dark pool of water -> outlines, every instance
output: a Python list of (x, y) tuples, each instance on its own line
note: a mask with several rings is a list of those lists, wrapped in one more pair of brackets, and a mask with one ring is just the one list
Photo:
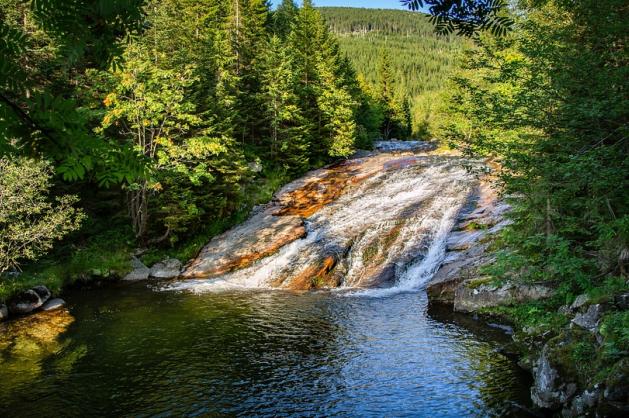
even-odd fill
[(424, 293), (404, 294), (383, 298), (341, 297), (324, 293), (297, 294), (278, 292), (195, 294), (152, 291), (141, 285), (66, 294), (74, 321), (44, 355), (39, 349), (6, 350), (0, 357), (0, 416), (222, 416), (411, 416), (416, 417), (527, 416), (517, 405), (527, 406), (529, 379), (511, 360), (497, 352), (499, 334), (488, 328), (473, 331), (449, 317), (434, 318), (427, 314), (427, 301)]

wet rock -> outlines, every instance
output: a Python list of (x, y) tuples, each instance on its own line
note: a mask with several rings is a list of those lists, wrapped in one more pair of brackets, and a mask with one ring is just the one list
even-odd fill
[(590, 305), (588, 309), (585, 313), (578, 313), (571, 322), (576, 325), (580, 327), (588, 330), (594, 333), (596, 330), (604, 310), (603, 305), (599, 304), (595, 305)]
[(179, 276), (181, 272), (182, 264), (179, 260), (173, 258), (169, 258), (153, 265), (150, 270), (150, 277), (159, 278), (175, 278)]
[(573, 311), (577, 310), (586, 305), (589, 301), (590, 300), (588, 295), (586, 294), (582, 294), (578, 296), (577, 296), (573, 302), (570, 306), (570, 309)]
[(223, 274), (231, 271), (249, 266), (258, 260), (271, 255), (287, 244), (306, 235), (306, 230), (302, 219), (297, 216), (274, 216), (266, 211), (251, 218), (242, 224), (212, 239), (208, 245), (202, 249), (197, 258), (187, 266), (181, 276), (185, 278), (207, 278)]
[(3, 304), (0, 304), (0, 322), (5, 320), (8, 318), (9, 314), (7, 306)]
[(58, 298), (54, 298), (47, 301), (41, 308), (42, 311), (51, 311), (59, 309), (65, 307), (66, 303), (63, 299)]
[(513, 335), (514, 331), (512, 327), (507, 325), (500, 324), (494, 323), (488, 323), (487, 325), (492, 328), (494, 328), (502, 331), (508, 335)]
[(33, 289), (29, 289), (21, 293), (9, 302), (9, 310), (11, 314), (19, 315), (23, 315), (28, 314), (42, 306), (44, 302), (37, 292)]
[(128, 281), (147, 280), (150, 274), (150, 269), (146, 266), (137, 258), (133, 257), (131, 262), (132, 270), (122, 280)]
[(474, 286), (473, 281), (467, 281), (459, 285), (455, 291), (454, 306), (455, 311), (464, 312), (473, 312), (485, 308), (493, 307), (543, 299), (550, 297), (555, 292), (551, 288), (540, 285), (518, 284), (519, 285), (507, 284), (500, 286), (489, 284), (482, 284), (478, 286)]
[(337, 263), (336, 258), (332, 255), (328, 255), (317, 263), (308, 266), (296, 275), (291, 277), (284, 281), (277, 281), (274, 283), (274, 287), (281, 287), (293, 290), (305, 290), (329, 287), (337, 287), (339, 283), (332, 283), (333, 277), (331, 274)]
[(575, 396), (570, 405), (562, 410), (562, 416), (568, 418), (583, 417), (587, 412), (591, 412), (597, 404), (601, 393), (599, 386), (598, 385), (583, 392), (582, 394)]
[(462, 231), (451, 233), (448, 237), (446, 244), (446, 249), (449, 251), (457, 250), (457, 251), (469, 249), (473, 245), (482, 239), (487, 233), (481, 230), (477, 230), (475, 231)]

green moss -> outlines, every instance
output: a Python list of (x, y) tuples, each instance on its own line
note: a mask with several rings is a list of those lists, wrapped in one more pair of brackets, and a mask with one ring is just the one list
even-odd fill
[(490, 276), (483, 276), (481, 277), (472, 279), (466, 282), (466, 286), (469, 288), (474, 289), (480, 287), (481, 285), (488, 284), (497, 283), (497, 281), (494, 277)]
[(488, 225), (484, 224), (482, 224), (472, 221), (467, 224), (465, 228), (466, 231), (487, 230), (488, 229)]
[(362, 260), (364, 263), (368, 263), (374, 260), (377, 255), (378, 255), (379, 251), (379, 244), (377, 240), (375, 240), (367, 246), (364, 250), (362, 254)]

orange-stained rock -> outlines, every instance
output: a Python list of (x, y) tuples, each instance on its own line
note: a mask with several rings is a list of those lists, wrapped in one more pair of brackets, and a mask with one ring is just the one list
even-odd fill
[(306, 235), (306, 231), (302, 218), (295, 216), (274, 216), (265, 211), (254, 216), (244, 223), (214, 238), (202, 249), (197, 258), (187, 265), (181, 276), (185, 278), (206, 278), (220, 275), (238, 269), (246, 267), (258, 260), (274, 253), (287, 244)]
[(274, 287), (280, 287), (292, 290), (307, 290), (315, 288), (328, 287), (337, 287), (339, 283), (332, 283), (332, 278), (331, 274), (337, 263), (337, 259), (333, 255), (329, 255), (318, 263), (308, 266), (291, 277), (277, 280), (273, 283)]
[(312, 178), (300, 187), (282, 194), (279, 196), (278, 201), (280, 207), (273, 215), (298, 215), (304, 217), (309, 217), (326, 205), (337, 199), (349, 185), (356, 184), (367, 177), (358, 175), (359, 171), (355, 164), (348, 164), (339, 165), (334, 169), (325, 170), (323, 175)]

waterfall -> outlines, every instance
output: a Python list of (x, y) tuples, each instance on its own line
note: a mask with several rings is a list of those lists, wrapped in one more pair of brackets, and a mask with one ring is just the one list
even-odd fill
[(446, 239), (474, 184), (474, 178), (463, 166), (459, 157), (423, 155), (400, 156), (389, 155), (385, 158), (380, 155), (382, 165), (363, 181), (349, 187), (336, 199), (305, 219), (306, 236), (288, 243), (271, 255), (260, 259), (248, 266), (216, 277), (181, 281), (167, 285), (166, 289), (183, 290), (198, 292), (243, 289), (278, 288), (290, 289), (319, 278), (311, 278), (323, 266), (333, 265), (331, 272), (325, 271), (327, 283), (336, 283), (328, 287), (338, 287), (342, 294), (372, 296), (383, 296), (395, 293), (416, 290), (428, 281), (438, 268), (444, 256)]

